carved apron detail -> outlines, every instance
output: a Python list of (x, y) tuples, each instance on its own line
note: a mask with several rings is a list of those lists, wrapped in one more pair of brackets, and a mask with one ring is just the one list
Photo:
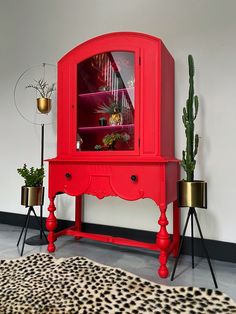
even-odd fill
[(87, 194), (93, 195), (101, 199), (107, 196), (115, 196), (117, 195), (112, 188), (110, 182), (110, 176), (94, 175), (90, 177), (90, 182), (88, 187), (86, 191), (84, 192)]

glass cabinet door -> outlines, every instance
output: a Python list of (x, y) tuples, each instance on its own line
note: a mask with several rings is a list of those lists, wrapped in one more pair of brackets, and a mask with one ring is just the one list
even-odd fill
[(134, 52), (115, 51), (95, 55), (79, 63), (77, 67), (77, 96), (77, 150), (86, 151), (107, 151), (111, 150), (116, 151), (130, 151), (134, 150), (134, 125), (135, 119), (134, 92), (135, 84), (134, 61)]

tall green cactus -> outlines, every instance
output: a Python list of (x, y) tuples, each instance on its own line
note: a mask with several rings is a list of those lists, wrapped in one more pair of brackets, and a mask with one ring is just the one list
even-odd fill
[(198, 109), (199, 105), (198, 96), (194, 95), (194, 61), (192, 55), (188, 55), (189, 78), (189, 89), (188, 98), (186, 102), (186, 105), (183, 109), (183, 114), (182, 119), (185, 127), (186, 143), (186, 150), (182, 154), (182, 160), (181, 164), (184, 169), (186, 173), (186, 181), (194, 181), (194, 173), (196, 162), (195, 158), (197, 154), (198, 150), (199, 138), (198, 134), (194, 134), (194, 122), (196, 118), (198, 113)]

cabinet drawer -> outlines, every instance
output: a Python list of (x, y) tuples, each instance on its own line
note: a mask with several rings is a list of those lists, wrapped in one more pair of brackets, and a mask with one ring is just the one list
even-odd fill
[(50, 177), (54, 179), (53, 180), (54, 184), (51, 187), (55, 192), (52, 191), (52, 193), (62, 192), (71, 195), (78, 195), (82, 194), (89, 184), (89, 175), (87, 171), (87, 167), (84, 167), (80, 165), (67, 163), (69, 164), (55, 164), (50, 166)]
[(112, 170), (111, 183), (113, 188), (118, 195), (123, 198), (128, 200), (132, 200), (140, 198), (149, 197), (150, 195), (154, 195), (158, 193), (160, 188), (160, 167), (152, 167), (144, 165), (138, 166), (128, 166), (114, 167)]

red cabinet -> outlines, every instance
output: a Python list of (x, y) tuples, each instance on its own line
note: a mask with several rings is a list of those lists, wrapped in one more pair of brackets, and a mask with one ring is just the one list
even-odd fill
[[(166, 265), (168, 256), (172, 251), (176, 254), (179, 238), (179, 211), (176, 205), (176, 184), (179, 174), (179, 165), (174, 156), (174, 61), (160, 39), (140, 33), (121, 32), (108, 34), (94, 38), (78, 46), (64, 56), (58, 63), (58, 94), (57, 157), (49, 161), (49, 215), (46, 226), (49, 231), (49, 252), (53, 252), (55, 248), (54, 242), (57, 236), (68, 234), (79, 237), (86, 237), (97, 240), (146, 248), (160, 251), (160, 262), (159, 273), (161, 277), (166, 277), (169, 273)], [(117, 196), (127, 200), (136, 200), (142, 198), (152, 198), (160, 209), (159, 229), (156, 242), (152, 244), (107, 236), (89, 234), (81, 231), (81, 198), (82, 194), (90, 194), (102, 198), (108, 196)], [(76, 197), (76, 219), (74, 227), (55, 233), (56, 223), (54, 198), (60, 193), (65, 193)], [(166, 229), (168, 222), (166, 216), (166, 208), (168, 204), (173, 202), (174, 221), (172, 241)]]

